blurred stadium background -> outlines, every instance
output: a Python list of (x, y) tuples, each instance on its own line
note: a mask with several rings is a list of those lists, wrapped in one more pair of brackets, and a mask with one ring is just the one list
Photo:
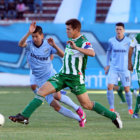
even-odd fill
[[(106, 53), (107, 43), (109, 38), (115, 35), (115, 23), (120, 22), (125, 22), (126, 34), (134, 34), (140, 32), (140, 0), (0, 0), (0, 86), (29, 86), (29, 68), (27, 64), (25, 54), (25, 50), (18, 47), (18, 42), (27, 31), (32, 20), (36, 21), (38, 25), (42, 26), (46, 38), (52, 36), (58, 44), (64, 51), (65, 47), (65, 43), (68, 39), (65, 32), (65, 21), (71, 18), (76, 18), (80, 20), (82, 24), (82, 34), (85, 34), (94, 47), (96, 53), (96, 57), (94, 58), (89, 57), (88, 62), (86, 73), (86, 85), (88, 89), (106, 89), (106, 85), (107, 81), (106, 77), (104, 73), (104, 68), (106, 60)], [(53, 61), (55, 70), (58, 72), (62, 64), (62, 60), (56, 55)], [(137, 88), (136, 76), (134, 72), (132, 75), (132, 83), (134, 88)]]

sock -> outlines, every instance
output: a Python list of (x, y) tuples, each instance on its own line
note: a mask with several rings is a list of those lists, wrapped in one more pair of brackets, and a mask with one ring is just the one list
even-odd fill
[(69, 106), (71, 106), (76, 112), (78, 110), (79, 106), (72, 101), (68, 96), (61, 94), (61, 98), (60, 101)]
[(127, 93), (125, 93), (126, 100), (128, 105), (128, 109), (132, 109), (132, 95), (130, 91)]
[(94, 105), (92, 109), (93, 110), (95, 111), (99, 114), (111, 119), (111, 120), (115, 120), (116, 118), (116, 114), (115, 113), (110, 111), (106, 108), (97, 102), (94, 102)]
[(36, 96), (38, 89), (37, 87), (35, 90), (32, 91), (35, 93)]
[(114, 95), (113, 90), (107, 90), (107, 96), (108, 102), (110, 106), (110, 109), (114, 109)]
[(78, 121), (82, 120), (81, 119), (78, 115), (74, 113), (70, 110), (62, 106), (61, 106), (60, 110), (58, 112), (63, 115), (67, 117), (72, 118)]
[(133, 92), (135, 90), (132, 88), (130, 88), (130, 91)]
[[(40, 96), (36, 96), (25, 108), (22, 113), (21, 113), (24, 117), (29, 118), (34, 111), (42, 104), (44, 98)], [(42, 98), (43, 98), (43, 99), (42, 100)]]
[(140, 104), (140, 93), (137, 97), (136, 102), (134, 113), (135, 114), (137, 114), (139, 112)]
[(119, 96), (122, 101), (122, 102), (126, 102), (125, 98), (123, 94), (123, 91), (120, 87), (119, 90), (117, 92)]

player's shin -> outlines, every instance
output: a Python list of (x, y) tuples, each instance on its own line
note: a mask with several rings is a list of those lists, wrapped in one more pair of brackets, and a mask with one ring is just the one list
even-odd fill
[(136, 102), (134, 113), (135, 114), (137, 114), (139, 112), (140, 106), (140, 93), (137, 97)]
[(34, 99), (27, 105), (21, 114), (25, 117), (29, 118), (34, 111), (41, 105), (44, 99), (43, 97), (36, 95)]
[(97, 112), (99, 114), (111, 119), (111, 120), (115, 120), (116, 118), (116, 114), (115, 113), (110, 111), (102, 105), (100, 103), (96, 102), (94, 102), (94, 105), (92, 109), (93, 110)]
[(68, 96), (61, 94), (61, 96), (60, 101), (69, 106), (71, 106), (76, 112), (78, 110), (79, 106), (72, 101)]

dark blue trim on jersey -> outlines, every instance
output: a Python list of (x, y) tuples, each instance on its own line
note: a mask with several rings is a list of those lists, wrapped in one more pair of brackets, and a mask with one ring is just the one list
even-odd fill
[(116, 40), (120, 42), (125, 38), (125, 35), (122, 39), (118, 39), (116, 36)]
[[(40, 48), (44, 42), (44, 40), (43, 39), (41, 45), (38, 46), (33, 42), (34, 46), (38, 48)], [(32, 40), (33, 41), (33, 40)]]

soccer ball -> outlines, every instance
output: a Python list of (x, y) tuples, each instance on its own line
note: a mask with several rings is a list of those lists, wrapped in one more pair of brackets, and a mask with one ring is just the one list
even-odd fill
[(5, 119), (3, 115), (1, 113), (0, 116), (0, 126), (3, 126), (5, 122)]

